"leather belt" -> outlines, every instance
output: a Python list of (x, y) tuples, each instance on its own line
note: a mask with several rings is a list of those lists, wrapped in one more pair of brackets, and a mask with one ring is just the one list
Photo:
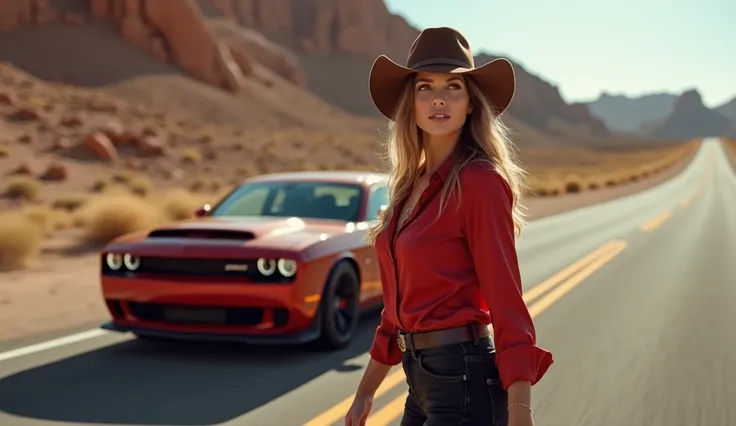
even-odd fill
[(397, 336), (398, 346), (402, 353), (408, 350), (419, 350), (471, 341), (490, 336), (490, 332), (487, 326), (477, 323), (473, 323), (468, 325), (451, 328), (418, 333), (407, 333), (400, 330)]

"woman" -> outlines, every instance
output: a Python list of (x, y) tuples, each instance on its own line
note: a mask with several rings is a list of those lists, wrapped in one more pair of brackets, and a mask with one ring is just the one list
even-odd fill
[[(378, 253), (384, 297), (384, 307), (370, 352), (371, 358), (345, 421), (346, 425), (364, 425), (371, 409), (374, 394), (392, 366), (401, 362), (410, 388), (401, 424), (405, 426), (494, 425), (532, 426), (533, 420), (529, 391), (552, 364), (551, 354), (535, 345), (535, 329), (523, 298), (514, 240), (524, 224), (519, 209), (523, 172), (513, 159), (506, 131), (498, 117), (507, 108), (514, 94), (515, 78), (510, 62), (500, 58), (475, 69), (468, 41), (452, 28), (431, 28), (422, 32), (412, 46), (405, 68), (380, 55), (372, 67), (369, 87), (374, 104), (390, 122), (387, 148), (391, 163), (390, 204), (369, 236)], [(493, 326), (493, 338), (487, 325)]]

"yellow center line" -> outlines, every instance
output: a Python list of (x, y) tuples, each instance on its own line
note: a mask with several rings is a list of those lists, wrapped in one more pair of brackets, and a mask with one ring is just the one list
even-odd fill
[(657, 228), (669, 219), (673, 215), (671, 211), (667, 211), (651, 219), (645, 223), (639, 229), (644, 232), (648, 232), (652, 231)]
[[(524, 298), (525, 302), (533, 301), (559, 284), (558, 288), (543, 297), (529, 308), (532, 318), (536, 317), (564, 295), (578, 285), (588, 276), (608, 262), (627, 246), (626, 241), (616, 240), (605, 244), (525, 293)], [(346, 415), (355, 397), (353, 394), (311, 420), (303, 426), (325, 426), (332, 425)], [(370, 416), (372, 426), (376, 424), (388, 424), (402, 413), (406, 393)], [(375, 396), (375, 400), (406, 380), (402, 368), (394, 373), (388, 375), (377, 390)]]
[(610, 249), (616, 242), (612, 241), (605, 244), (567, 267), (526, 292), (523, 296), (525, 303), (529, 304), (533, 302), (542, 295), (586, 265), (590, 263)]
[(397, 397), (379, 410), (369, 416), (370, 426), (388, 426), (404, 412), (405, 402), (409, 392), (404, 392), (401, 396)]

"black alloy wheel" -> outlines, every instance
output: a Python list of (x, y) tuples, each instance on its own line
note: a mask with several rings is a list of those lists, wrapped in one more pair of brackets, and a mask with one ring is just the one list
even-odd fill
[(353, 337), (359, 320), (359, 295), (360, 287), (358, 275), (354, 267), (346, 262), (340, 262), (331, 273), (326, 286), (321, 303), (322, 316), (321, 333), (318, 345), (321, 349), (334, 350), (345, 347)]

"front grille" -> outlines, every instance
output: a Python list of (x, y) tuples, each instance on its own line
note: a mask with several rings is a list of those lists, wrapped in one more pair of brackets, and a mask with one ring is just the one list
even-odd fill
[(264, 309), (249, 307), (228, 307), (194, 306), (154, 303), (128, 302), (128, 306), (132, 314), (140, 320), (176, 324), (219, 325), (244, 326), (255, 326), (260, 324), (264, 317)]
[(199, 259), (177, 258), (155, 257), (142, 257), (140, 266), (137, 272), (141, 274), (164, 275), (181, 275), (205, 277), (236, 277), (251, 278), (254, 272), (257, 274), (257, 268), (256, 261), (224, 259)]

